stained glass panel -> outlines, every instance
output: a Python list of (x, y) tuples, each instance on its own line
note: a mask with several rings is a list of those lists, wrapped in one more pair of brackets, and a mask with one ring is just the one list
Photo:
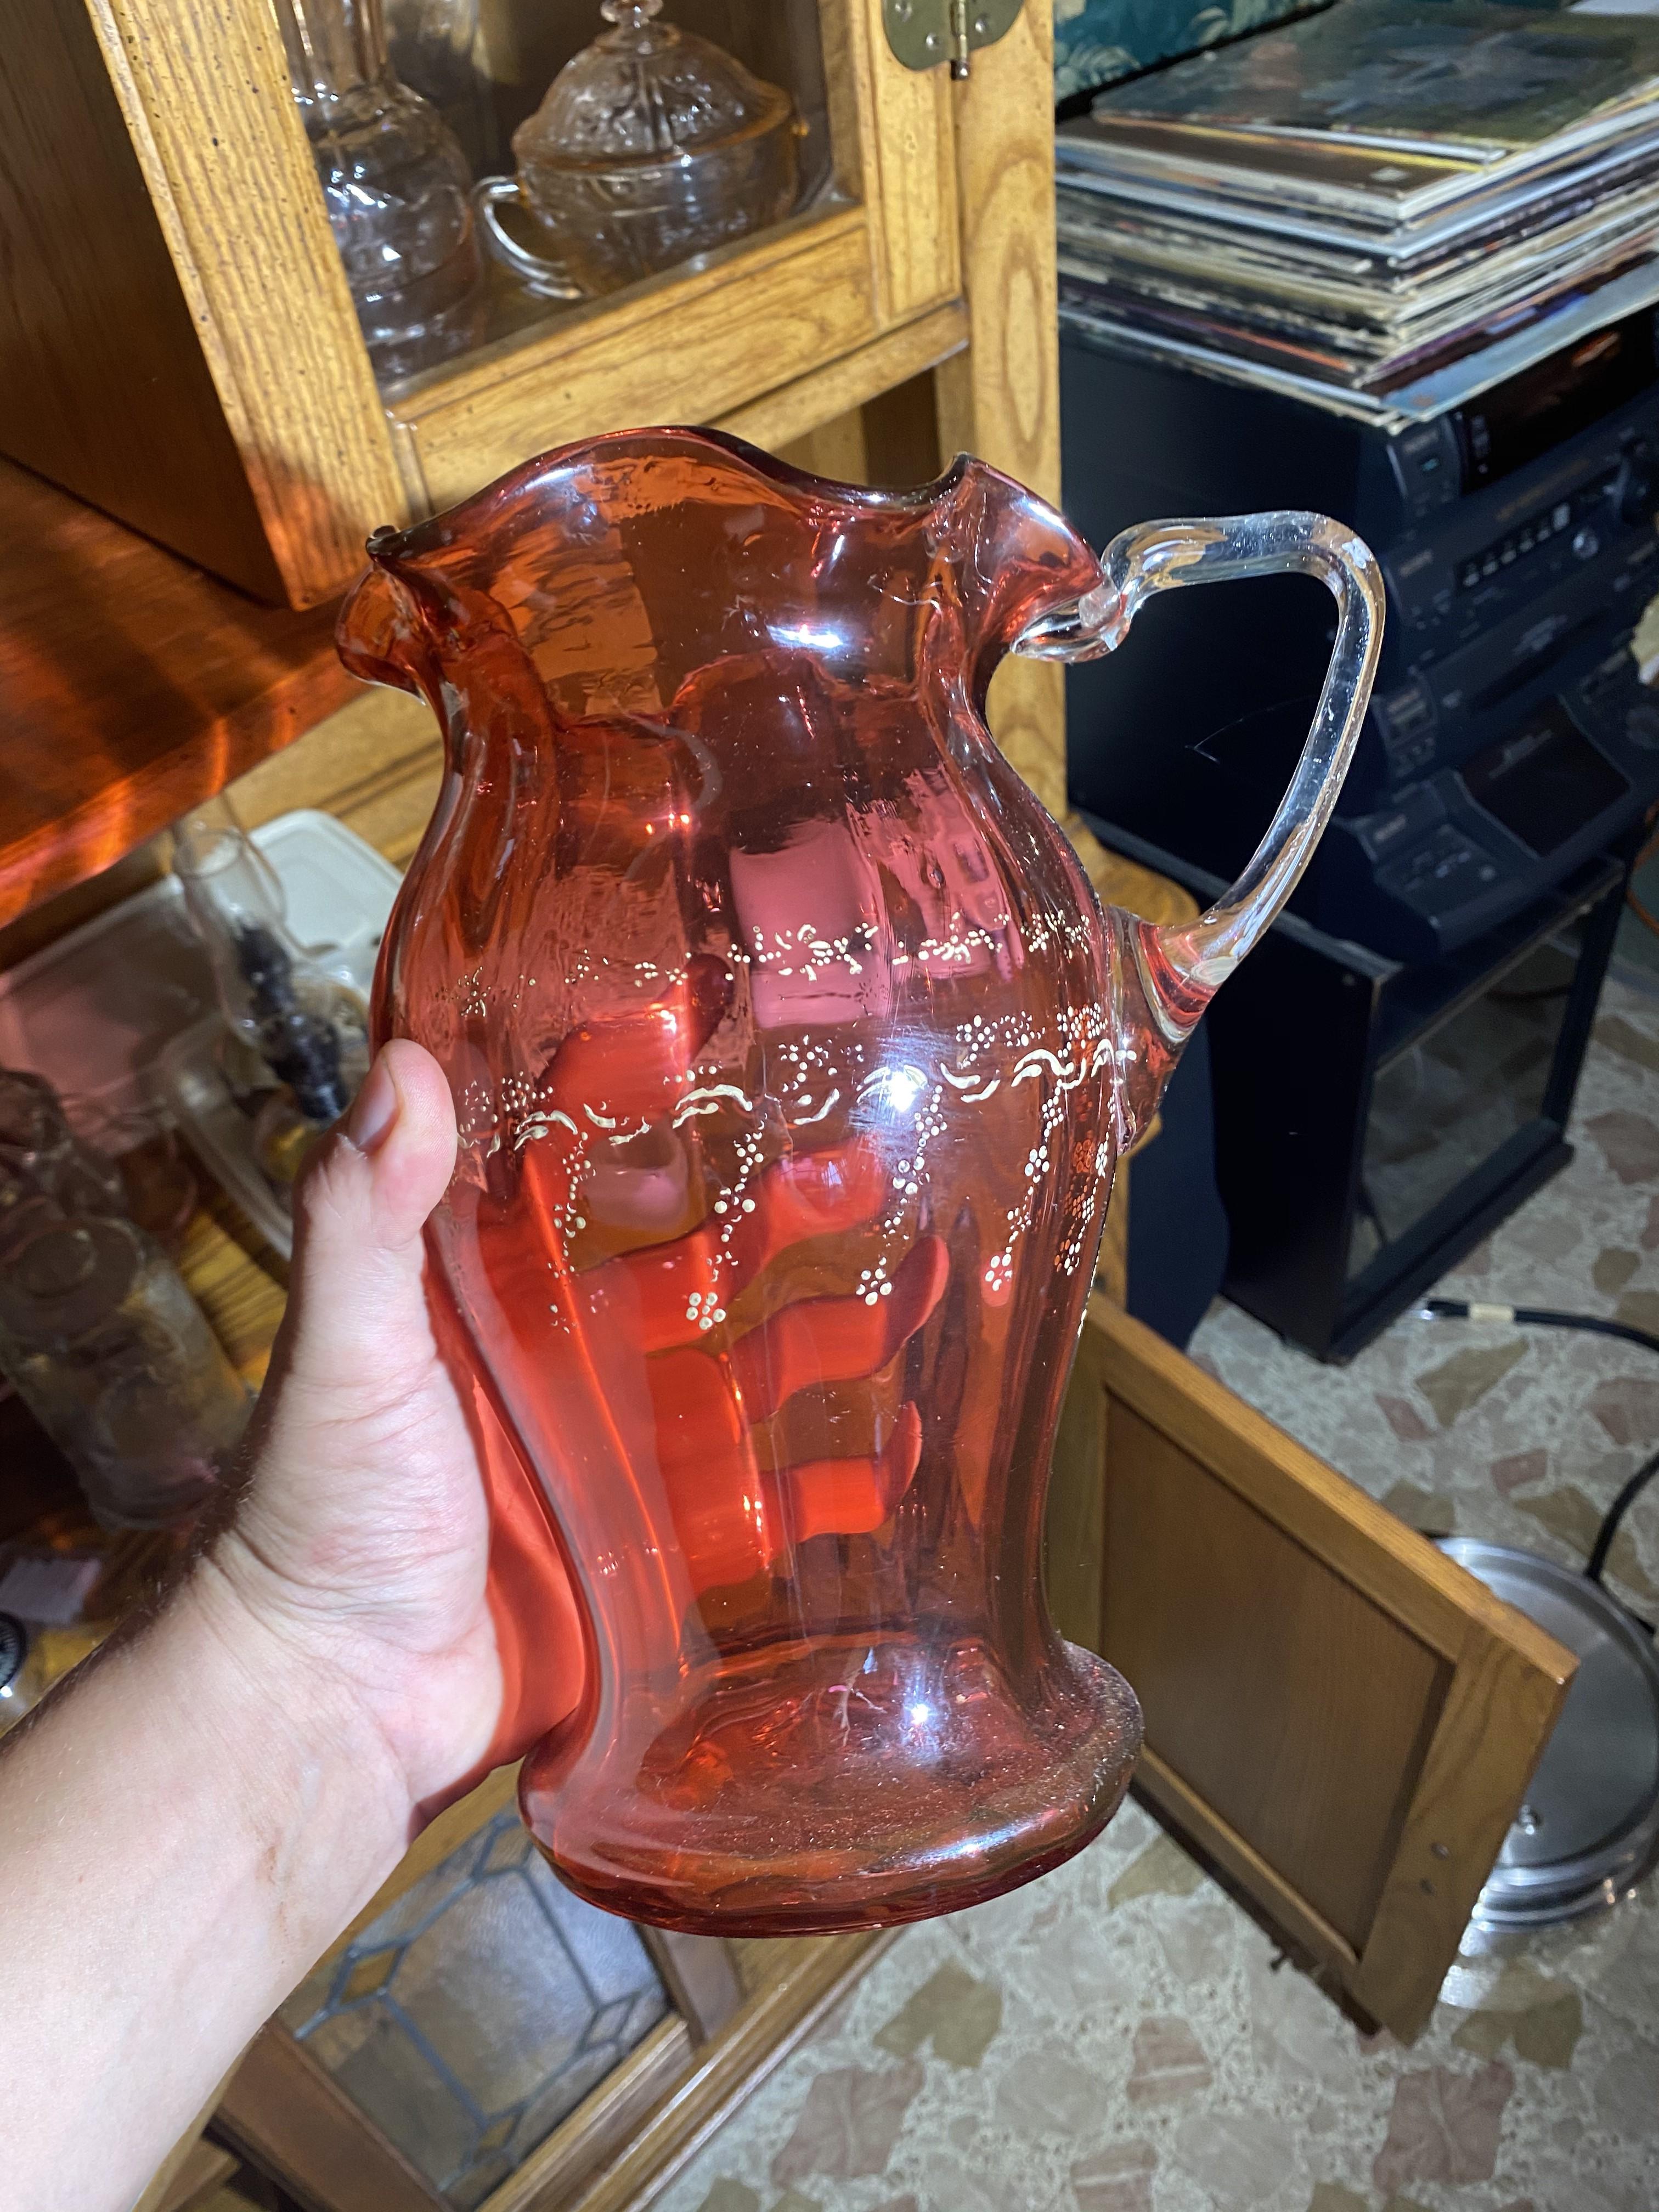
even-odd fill
[(574, 1899), (550, 1874), (512, 1810), (488, 1823), (300, 1985), (280, 2017), (337, 2083), (459, 2212), (471, 2212), (668, 2012), (666, 1993), (635, 1929)]

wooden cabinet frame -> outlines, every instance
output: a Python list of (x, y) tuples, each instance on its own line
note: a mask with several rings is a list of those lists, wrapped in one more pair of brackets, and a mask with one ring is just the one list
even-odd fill
[[(901, 66), (882, 33), (881, 0), (818, 0), (836, 193), (775, 230), (465, 356), (382, 396), (362, 340), (267, 0), (22, 0), (32, 20), (0, 69), (0, 124), (13, 122), (24, 158), (0, 185), (0, 212), (21, 241), (20, 301), (0, 339), (0, 380), (20, 393), (4, 433), (12, 455), (252, 590), (305, 605), (331, 594), (356, 568), (367, 532), (450, 502), (547, 446), (635, 423), (712, 421), (809, 380), (830, 413), (874, 396), (963, 342), (964, 320), (908, 328), (951, 302), (966, 307), (964, 196), (987, 179), (1036, 217), (1021, 317), (1053, 288), (1048, 155), (1021, 175), (963, 147), (1006, 134), (1000, 106), (981, 97), (981, 82), (1009, 76), (1008, 46), (1038, 61), (1021, 127), (1047, 136), (1053, 100), (1047, 0), (1032, 0), (1009, 37), (976, 56), (969, 87)], [(143, 376), (127, 376), (107, 325), (122, 319), (153, 349)], [(210, 522), (163, 482), (168, 460), (219, 497)], [(1020, 380), (1044, 374), (1052, 336), (1040, 328), (1018, 337)], [(95, 413), (101, 428), (90, 442), (75, 434)], [(822, 373), (842, 366), (833, 398)], [(142, 264), (144, 297), (129, 289)]]
[(1050, 1591), (1066, 1632), (1118, 1664), (1141, 1694), (1148, 1729), (1136, 1786), (1333, 1977), (1362, 2010), (1409, 2040), (1424, 2024), (1562, 1703), (1577, 1662), (1569, 1651), (1149, 1330), (1097, 1297), (1091, 1302), (1062, 1425), (1048, 1536)]
[[(879, 30), (880, 0), (818, 0), (837, 152), (864, 199), (821, 209), (686, 270), (550, 324), (530, 339), (381, 396), (368, 369), (265, 0), (23, 0), (0, 64), (0, 226), (13, 247), (0, 307), (0, 449), (24, 467), (0, 466), (21, 545), (0, 611), (0, 673), (19, 770), (0, 815), (0, 918), (85, 880), (302, 733), (349, 696), (323, 604), (307, 616), (244, 599), (322, 602), (360, 566), (363, 537), (562, 439), (649, 422), (709, 422), (769, 447), (790, 445), (872, 407), (889, 419), (869, 449), (887, 483), (928, 473), (909, 449), (970, 450), (1054, 501), (1060, 492), (1050, 0), (1030, 0), (1001, 40), (976, 52), (966, 82), (900, 69)], [(1010, 661), (992, 685), (990, 724), (1011, 760), (1058, 817), (1066, 812), (1061, 669)], [(937, 435), (894, 438), (922, 391)], [(824, 311), (849, 286), (847, 327)]]

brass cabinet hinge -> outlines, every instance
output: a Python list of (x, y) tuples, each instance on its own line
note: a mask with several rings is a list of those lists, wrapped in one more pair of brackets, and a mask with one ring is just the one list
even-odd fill
[(890, 47), (899, 62), (909, 70), (926, 70), (948, 60), (953, 79), (969, 76), (970, 52), (1001, 40), (1018, 18), (1024, 0), (883, 0), (884, 25)]

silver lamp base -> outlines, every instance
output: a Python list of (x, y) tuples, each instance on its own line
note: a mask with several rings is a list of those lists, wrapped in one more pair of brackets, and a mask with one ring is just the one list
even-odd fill
[(1576, 1653), (1581, 1662), (1526, 1797), (1474, 1910), (1463, 1951), (1505, 1948), (1502, 1939), (1604, 1912), (1626, 1899), (1659, 1857), (1659, 1658), (1653, 1642), (1605, 1590), (1574, 1571), (1524, 1551), (1468, 1538), (1447, 1537), (1440, 1547), (1491, 1589)]

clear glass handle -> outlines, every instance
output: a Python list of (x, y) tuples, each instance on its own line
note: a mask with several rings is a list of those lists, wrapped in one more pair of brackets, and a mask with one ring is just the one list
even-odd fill
[(523, 207), (523, 195), (517, 178), (495, 177), (482, 179), (473, 187), (472, 198), (484, 241), (492, 256), (520, 277), (530, 290), (542, 295), (571, 301), (587, 296), (562, 264), (549, 261), (520, 244), (507, 231), (498, 212), (498, 204), (509, 200)]
[(1329, 517), (1282, 510), (1238, 517), (1154, 521), (1132, 527), (1112, 540), (1102, 558), (1103, 582), (1075, 603), (1030, 624), (1012, 649), (1026, 655), (1072, 661), (1098, 659), (1121, 645), (1140, 605), (1159, 591), (1291, 570), (1316, 576), (1328, 586), (1339, 608), (1336, 635), (1321, 697), (1293, 780), (1256, 852), (1229, 893), (1194, 922), (1141, 930), (1140, 948), (1153, 1006), (1172, 1043), (1184, 1041), (1209, 999), (1282, 909), (1305, 868), (1333, 811), (1367, 708), (1382, 638), (1386, 596), (1376, 560), (1362, 539)]

